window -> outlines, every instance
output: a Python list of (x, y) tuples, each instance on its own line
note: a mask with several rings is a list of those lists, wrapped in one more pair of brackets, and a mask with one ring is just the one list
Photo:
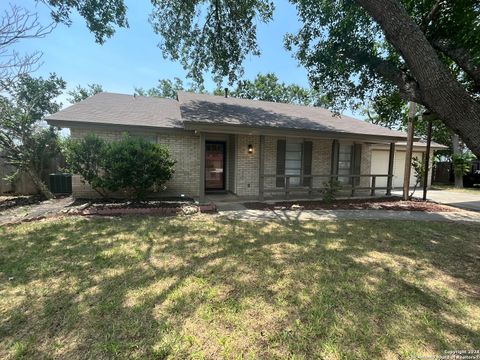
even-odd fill
[(339, 144), (338, 169), (338, 174), (339, 176), (338, 181), (343, 184), (347, 184), (351, 183), (351, 178), (346, 176), (340, 176), (343, 175), (351, 175), (353, 166), (353, 145), (347, 144)]
[(286, 144), (285, 153), (285, 175), (295, 176), (290, 178), (290, 185), (294, 186), (298, 186), (301, 184), (302, 164), (302, 141), (287, 140)]

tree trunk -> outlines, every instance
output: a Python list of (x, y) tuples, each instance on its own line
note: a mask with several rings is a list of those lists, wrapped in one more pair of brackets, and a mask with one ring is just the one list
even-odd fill
[(44, 183), (35, 171), (31, 169), (27, 169), (27, 172), (31, 178), (33, 182), (37, 187), (37, 188), (47, 199), (51, 199), (55, 198), (55, 197), (52, 192), (48, 189), (47, 185)]
[(406, 147), (405, 160), (404, 171), (403, 194), (403, 198), (405, 201), (410, 199), (409, 192), (411, 174), (412, 160), (413, 143), (414, 133), (414, 121), (416, 113), (417, 105), (413, 102), (409, 102), (408, 126), (407, 143)]
[(382, 28), (388, 42), (400, 52), (412, 75), (418, 83), (422, 104), (439, 116), (446, 125), (461, 137), (464, 142), (476, 155), (480, 157), (480, 103), (474, 100), (471, 96), (453, 76), (448, 69), (442, 62), (420, 28), (408, 14), (399, 0), (357, 0), (358, 4), (364, 8)]
[[(461, 155), (461, 153), (459, 137), (457, 134), (453, 134), (452, 137), (452, 141), (453, 155)], [(455, 187), (456, 188), (463, 188), (463, 173), (459, 173), (455, 167), (455, 164), (454, 166)]]

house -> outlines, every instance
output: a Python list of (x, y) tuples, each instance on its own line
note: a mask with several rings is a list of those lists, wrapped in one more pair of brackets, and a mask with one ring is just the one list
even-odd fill
[[(396, 143), (406, 141), (406, 134), (345, 116), (335, 116), (328, 110), (321, 108), (182, 92), (178, 92), (177, 99), (165, 99), (102, 92), (45, 118), (49, 124), (70, 130), (72, 138), (80, 138), (92, 132), (106, 139), (119, 139), (125, 132), (167, 145), (172, 156), (177, 162), (174, 176), (167, 184), (167, 193), (177, 195), (182, 194), (204, 200), (207, 193), (229, 192), (243, 198), (263, 198), (268, 196), (313, 193), (322, 188), (330, 179), (335, 178), (352, 194), (361, 191), (390, 193), (393, 187)], [(73, 194), (77, 197), (91, 197), (97, 195), (87, 184), (83, 184), (79, 176), (73, 176)]]

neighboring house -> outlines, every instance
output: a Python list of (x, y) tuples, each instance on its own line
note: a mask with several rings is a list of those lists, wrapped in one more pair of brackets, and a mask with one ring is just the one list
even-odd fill
[[(177, 195), (182, 194), (204, 200), (206, 193), (230, 192), (244, 198), (262, 198), (277, 194), (314, 192), (322, 187), (332, 176), (338, 178), (345, 188), (354, 192), (359, 190), (370, 191), (374, 174), (379, 193), (391, 192), (392, 184), (386, 178), (393, 179), (394, 160), (395, 143), (406, 141), (406, 134), (345, 116), (335, 116), (328, 110), (321, 108), (182, 92), (178, 92), (178, 100), (107, 93), (100, 93), (46, 118), (49, 124), (70, 129), (72, 138), (80, 138), (92, 132), (106, 139), (118, 139), (126, 132), (166, 145), (177, 162), (174, 176), (167, 184), (167, 193)], [(89, 197), (97, 195), (88, 185), (83, 184), (78, 176), (73, 176), (73, 195), (79, 197)], [(381, 158), (383, 168), (377, 170), (372, 164), (372, 150), (379, 146), (388, 146), (387, 159)]]

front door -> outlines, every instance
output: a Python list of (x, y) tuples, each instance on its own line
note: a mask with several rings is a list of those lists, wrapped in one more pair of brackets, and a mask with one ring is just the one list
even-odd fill
[(205, 145), (206, 146), (205, 153), (205, 190), (209, 191), (220, 190), (225, 190), (225, 174), (226, 152), (226, 143), (218, 141), (207, 141)]

